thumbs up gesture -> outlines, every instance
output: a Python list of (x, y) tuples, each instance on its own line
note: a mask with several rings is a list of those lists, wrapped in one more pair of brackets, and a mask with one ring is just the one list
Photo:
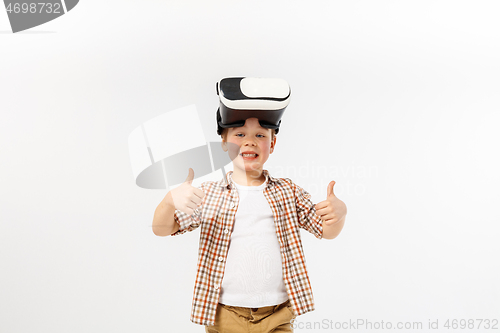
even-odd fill
[(347, 212), (347, 208), (344, 202), (337, 198), (334, 193), (333, 189), (336, 182), (335, 181), (331, 181), (328, 186), (327, 191), (327, 196), (326, 200), (318, 203), (315, 206), (317, 213), (320, 217), (326, 226), (331, 226), (335, 224), (340, 223), (345, 220)]
[(191, 185), (194, 178), (194, 172), (192, 168), (189, 168), (188, 176), (183, 184), (174, 189), (169, 192), (173, 201), (175, 208), (185, 213), (190, 216), (201, 202), (205, 194), (203, 191)]

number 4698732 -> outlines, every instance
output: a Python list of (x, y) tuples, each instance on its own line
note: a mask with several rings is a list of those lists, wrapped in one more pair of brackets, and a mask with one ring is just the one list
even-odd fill
[(49, 14), (52, 13), (57, 14), (61, 14), (61, 5), (58, 3), (13, 3), (15, 4), (9, 3), (6, 9), (8, 13), (29, 13), (33, 14), (38, 13), (45, 13)]

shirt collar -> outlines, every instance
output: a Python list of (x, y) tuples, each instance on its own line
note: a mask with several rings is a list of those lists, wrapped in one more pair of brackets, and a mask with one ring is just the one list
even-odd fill
[[(229, 189), (234, 188), (234, 182), (232, 178), (233, 171), (229, 171), (226, 175), (225, 179), (222, 179), (219, 183), (220, 186), (224, 188)], [(270, 175), (268, 170), (263, 170), (263, 174), (266, 178), (267, 183), (268, 181), (267, 187), (274, 186), (274, 185), (277, 181), (278, 180)]]

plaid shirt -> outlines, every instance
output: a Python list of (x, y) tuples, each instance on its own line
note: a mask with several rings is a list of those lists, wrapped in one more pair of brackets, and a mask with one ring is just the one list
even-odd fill
[[(224, 274), (225, 264), (236, 214), (239, 202), (238, 192), (232, 181), (232, 170), (227, 175), (228, 180), (204, 182), (200, 187), (205, 194), (201, 203), (190, 216), (176, 209), (174, 218), (181, 228), (171, 236), (179, 235), (197, 228), (201, 225), (198, 260), (191, 315), (191, 322), (203, 325), (214, 325), (221, 284)], [(317, 213), (308, 193), (287, 178), (272, 178), (267, 170), (262, 170), (268, 182), (264, 192), (265, 196), (273, 212), (276, 231), (281, 251), (282, 269), (285, 286), (292, 306), (296, 315), (300, 315), (310, 311), (314, 310), (314, 301), (309, 279), (306, 268), (299, 227), (305, 229), (321, 240), (323, 234), (322, 221)]]

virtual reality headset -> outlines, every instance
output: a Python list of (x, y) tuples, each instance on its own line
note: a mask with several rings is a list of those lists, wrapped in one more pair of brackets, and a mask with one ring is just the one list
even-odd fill
[(261, 126), (265, 128), (274, 129), (276, 134), (278, 133), (282, 116), (289, 103), (291, 92), (290, 88), (287, 82), (283, 79), (263, 78), (235, 77), (221, 79), (216, 85), (216, 90), (220, 100), (220, 105), (217, 111), (217, 133), (221, 135), (224, 128), (237, 127), (243, 127), (247, 118), (257, 118)]

